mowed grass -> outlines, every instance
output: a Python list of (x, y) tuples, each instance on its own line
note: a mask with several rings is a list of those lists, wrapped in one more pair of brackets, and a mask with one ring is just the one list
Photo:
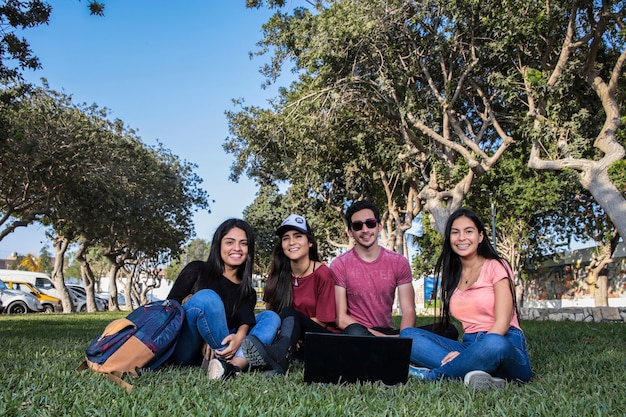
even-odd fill
[[(519, 386), (510, 384), (503, 390), (476, 392), (466, 389), (462, 382), (450, 381), (423, 383), (411, 380), (405, 385), (389, 388), (376, 383), (354, 384), (349, 386), (304, 384), (302, 364), (293, 366), (285, 377), (266, 377), (262, 372), (250, 372), (230, 381), (211, 381), (200, 368), (167, 367), (132, 378), (133, 390), (129, 393), (94, 372), (74, 370), (83, 358), (85, 347), (115, 318), (126, 316), (127, 312), (106, 313), (0, 316), (0, 416), (330, 416), (626, 416), (626, 325), (613, 323), (523, 322), (535, 376), (529, 384)], [(419, 318), (420, 325), (431, 319)]]

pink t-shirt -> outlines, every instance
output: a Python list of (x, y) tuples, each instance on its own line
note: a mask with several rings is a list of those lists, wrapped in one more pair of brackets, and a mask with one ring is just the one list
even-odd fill
[[(495, 321), (495, 297), (494, 284), (503, 279), (507, 279), (507, 272), (503, 265), (498, 261), (494, 259), (486, 259), (481, 269), (480, 274), (476, 282), (467, 289), (463, 291), (456, 289), (453, 294), (450, 301), (450, 312), (455, 318), (461, 322), (464, 333), (473, 333), (481, 331), (487, 331), (491, 328)], [(511, 317), (510, 325), (519, 329), (520, 327), (517, 315), (514, 310)]]
[(314, 317), (325, 323), (334, 323), (336, 318), (336, 314), (334, 290), (334, 282), (330, 269), (323, 263), (312, 273), (306, 276), (298, 278), (298, 285), (293, 287), (293, 301), (292, 305), (294, 309), (304, 314), (308, 317)]
[(354, 248), (334, 259), (330, 266), (336, 285), (346, 289), (347, 305), (348, 314), (367, 328), (376, 327), (392, 328), (392, 311), (396, 288), (401, 285), (412, 282), (412, 277), (410, 265), (407, 259), (400, 254), (381, 247), (381, 251), (377, 259), (372, 262), (367, 262), (360, 258)]

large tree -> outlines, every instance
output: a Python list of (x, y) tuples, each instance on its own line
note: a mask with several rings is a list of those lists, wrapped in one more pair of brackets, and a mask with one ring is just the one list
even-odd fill
[[(274, 169), (281, 164), (289, 182), (310, 189), (309, 197), (322, 198), (317, 190), (322, 186), (339, 190), (333, 206), (341, 209), (346, 201), (365, 197), (375, 199), (384, 210), (385, 239), (400, 252), (404, 246), (404, 232), (422, 209), (432, 215), (432, 224), (441, 233), (450, 212), (459, 207), (474, 181), (490, 169), (513, 141), (509, 119), (501, 117), (502, 92), (492, 84), (484, 70), (495, 58), (485, 53), (494, 41), (482, 37), (474, 30), (473, 15), (455, 2), (343, 1), (316, 2), (316, 10), (294, 9), (291, 15), (278, 12), (265, 26), (261, 52), (274, 51), (272, 62), (263, 69), (270, 82), (276, 79), (285, 65), (292, 63), (300, 78), (265, 112), (250, 107), (230, 116), (232, 134), (225, 148), (237, 156), (236, 170), (247, 165), (255, 168), (248, 173), (257, 177), (259, 170)], [(357, 173), (359, 182), (352, 190), (345, 185)], [(293, 175), (299, 169), (309, 168), (309, 176)], [(267, 2), (270, 7), (281, 6), (283, 2)]]
[(589, 192), (614, 224), (622, 238), (626, 237), (626, 188), (619, 181), (626, 167), (625, 157), (624, 108), (626, 81), (624, 67), (626, 63), (626, 2), (622, 0), (608, 0), (560, 1), (542, 2), (529, 0), (512, 3), (509, 13), (502, 15), (494, 9), (488, 11), (478, 1), (473, 6), (484, 16), (480, 21), (484, 35), (500, 39), (501, 50), (497, 51), (505, 64), (498, 71), (506, 88), (511, 90), (510, 98), (525, 107), (527, 117), (520, 120), (532, 142), (527, 164), (532, 168), (546, 170), (565, 170), (576, 172), (581, 185)]
[[(180, 159), (162, 146), (151, 148), (145, 146), (138, 137), (119, 120), (109, 121), (107, 109), (73, 104), (70, 96), (44, 88), (36, 88), (3, 110), (6, 140), (0, 144), (1, 164), (6, 168), (0, 175), (4, 195), (2, 208), (5, 219), (14, 219), (5, 229), (6, 234), (19, 225), (25, 225), (37, 219), (54, 230), (55, 264), (52, 275), (55, 285), (63, 295), (64, 282), (63, 275), (65, 252), (72, 242), (80, 242), (76, 258), (81, 263), (81, 274), (88, 292), (88, 309), (94, 308), (93, 297), (94, 276), (89, 264), (89, 247), (102, 246), (107, 257), (113, 252), (122, 253), (124, 261), (154, 259), (164, 262), (170, 256), (175, 256), (183, 245), (193, 234), (192, 214), (195, 209), (208, 207), (206, 193), (198, 187), (201, 181), (194, 171), (194, 166)], [(64, 294), (64, 312), (71, 309), (69, 294)], [(11, 155), (12, 150), (19, 150), (19, 154)], [(17, 201), (25, 203), (18, 207)]]

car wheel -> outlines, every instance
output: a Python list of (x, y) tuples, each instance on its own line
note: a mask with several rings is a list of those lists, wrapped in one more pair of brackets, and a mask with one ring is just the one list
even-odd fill
[(85, 304), (81, 306), (79, 310), (81, 312), (86, 312), (87, 310), (86, 304)]
[(23, 314), (28, 312), (29, 311), (27, 306), (24, 302), (20, 301), (17, 301), (10, 304), (9, 305), (6, 310), (7, 314)]
[(46, 313), (53, 313), (54, 311), (54, 306), (50, 304), (43, 304), (44, 309), (43, 312)]

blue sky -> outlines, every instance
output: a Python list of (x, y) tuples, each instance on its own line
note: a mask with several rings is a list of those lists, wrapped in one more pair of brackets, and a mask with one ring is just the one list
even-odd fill
[[(244, 177), (237, 184), (228, 180), (233, 157), (225, 153), (221, 147), (228, 135), (228, 125), (224, 112), (233, 109), (231, 99), (245, 98), (245, 104), (265, 106), (266, 100), (276, 95), (276, 88), (262, 90), (263, 76), (258, 72), (266, 57), (249, 57), (249, 52), (256, 50), (255, 43), (262, 39), (261, 27), (272, 14), (266, 10), (250, 10), (245, 8), (245, 0), (192, 0), (177, 2), (153, 0), (106, 0), (105, 17), (89, 16), (86, 1), (54, 0), (48, 2), (54, 7), (49, 25), (26, 30), (24, 34), (44, 68), (25, 74), (28, 80), (39, 83), (40, 78), (46, 78), (51, 88), (73, 95), (75, 103), (93, 103), (111, 109), (111, 117), (123, 120), (128, 126), (137, 130), (144, 143), (152, 145), (159, 141), (183, 159), (198, 165), (196, 172), (204, 181), (202, 186), (215, 202), (211, 204), (211, 213), (198, 213), (194, 219), (197, 237), (210, 239), (217, 226), (228, 217), (240, 217), (244, 208), (254, 200), (257, 187)], [(5, 258), (12, 252), (37, 254), (42, 246), (48, 244), (42, 227), (34, 225), (17, 231), (0, 242), (0, 258)], [(300, 5), (302, 1), (293, 1), (291, 8)]]

